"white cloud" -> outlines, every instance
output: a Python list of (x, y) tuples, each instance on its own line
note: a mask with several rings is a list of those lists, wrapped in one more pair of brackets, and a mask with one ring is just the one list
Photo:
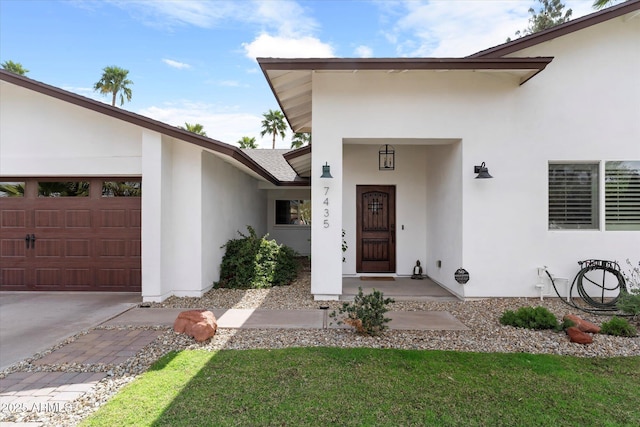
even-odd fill
[(213, 1), (193, 0), (189, 1), (175, 0), (162, 0), (158, 1), (146, 0), (107, 0), (112, 4), (130, 12), (132, 16), (150, 26), (168, 28), (183, 25), (191, 25), (203, 28), (211, 28), (226, 20), (244, 16), (250, 9), (248, 2), (223, 1)]
[(162, 63), (163, 62), (171, 67), (179, 69), (188, 69), (192, 67), (189, 64), (169, 59), (162, 59)]
[(368, 58), (373, 57), (373, 49), (370, 47), (362, 45), (358, 46), (355, 50), (355, 56), (363, 58)]
[(334, 57), (333, 48), (328, 44), (322, 42), (318, 39), (314, 37), (308, 36), (297, 38), (291, 38), (280, 36), (274, 36), (264, 33), (250, 43), (242, 43), (247, 57), (254, 59), (258, 57), (298, 58), (309, 58)]
[[(233, 145), (244, 136), (255, 137), (260, 148), (271, 148), (272, 144), (271, 138), (267, 134), (264, 138), (260, 136), (262, 116), (258, 116), (248, 113), (237, 112), (235, 107), (222, 107), (210, 104), (192, 102), (184, 100), (173, 103), (169, 103), (161, 106), (153, 106), (141, 109), (137, 113), (174, 126), (182, 126), (186, 123), (203, 125), (204, 130), (210, 138)], [(276, 148), (290, 148), (290, 134), (283, 140), (276, 137)]]
[[(453, 57), (466, 56), (476, 52), (505, 42), (508, 37), (514, 37), (515, 32), (527, 28), (530, 15), (528, 11), (529, 7), (533, 7), (537, 10), (539, 5), (538, 1), (490, 0), (454, 0), (425, 2), (412, 0), (399, 3), (385, 3), (382, 12), (396, 20), (395, 24), (384, 34), (389, 42), (395, 44), (397, 56), (426, 57)], [(573, 19), (592, 12), (591, 1), (574, 1), (566, 1), (565, 10), (573, 8)]]

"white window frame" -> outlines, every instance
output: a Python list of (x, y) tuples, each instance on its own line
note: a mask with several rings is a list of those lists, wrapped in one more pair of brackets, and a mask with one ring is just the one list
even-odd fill
[[(602, 216), (600, 212), (603, 205), (601, 199), (602, 195), (600, 179), (602, 175), (600, 162), (594, 161), (566, 162), (567, 161), (557, 161), (553, 162), (549, 162), (547, 168), (547, 203), (547, 222), (548, 230), (552, 231), (561, 230), (574, 231), (579, 230), (596, 231), (601, 229), (601, 222)], [(592, 176), (591, 189), (592, 194), (591, 199), (592, 204), (591, 209), (591, 224), (583, 224), (577, 223), (573, 226), (568, 222), (562, 223), (552, 222), (552, 201), (551, 172), (554, 167), (576, 167), (576, 171), (582, 168), (582, 170), (591, 172)], [(565, 217), (569, 216), (565, 213)]]
[[(608, 231), (640, 231), (640, 182), (633, 178), (633, 174), (640, 174), (640, 160), (618, 161), (612, 160), (604, 162), (603, 183), (602, 187), (604, 214), (602, 215), (604, 223), (604, 229)], [(622, 184), (623, 189), (628, 188), (631, 196), (628, 200), (620, 201), (619, 195), (611, 194), (612, 184), (612, 177), (619, 176), (628, 180), (629, 187), (626, 187), (624, 180)], [(613, 169), (615, 165), (621, 166), (619, 168)]]

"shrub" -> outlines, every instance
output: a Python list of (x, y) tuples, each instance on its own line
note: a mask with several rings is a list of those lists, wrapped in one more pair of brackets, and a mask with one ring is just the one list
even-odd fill
[(361, 286), (357, 295), (355, 297), (353, 303), (344, 302), (338, 313), (334, 310), (329, 316), (336, 319), (339, 314), (346, 314), (345, 318), (336, 322), (339, 324), (345, 323), (354, 327), (359, 334), (373, 336), (379, 335), (387, 328), (386, 324), (391, 320), (383, 315), (388, 311), (387, 305), (396, 301), (390, 298), (385, 299), (382, 292), (374, 289), (371, 294), (364, 295)]
[(560, 330), (561, 326), (559, 325), (556, 317), (547, 308), (538, 306), (540, 307), (521, 307), (515, 312), (508, 310), (504, 312), (500, 319), (500, 323), (504, 325), (508, 325), (522, 328), (535, 329), (549, 329)]
[(628, 259), (627, 263), (630, 267), (630, 274), (623, 274), (628, 288), (628, 292), (621, 291), (616, 305), (618, 309), (622, 311), (623, 313), (631, 315), (635, 317), (640, 315), (640, 263), (635, 268)]
[(295, 251), (287, 246), (280, 245), (274, 240), (267, 240), (267, 236), (259, 238), (253, 228), (248, 226), (249, 235), (245, 235), (238, 231), (241, 238), (229, 240), (223, 247), (226, 251), (221, 264), (220, 281), (215, 283), (215, 287), (238, 288), (242, 289), (255, 288), (265, 288), (289, 284), (297, 277), (298, 267)]
[(601, 333), (615, 336), (632, 337), (637, 336), (637, 329), (629, 323), (627, 319), (621, 318), (614, 316), (608, 322), (604, 322), (601, 326)]

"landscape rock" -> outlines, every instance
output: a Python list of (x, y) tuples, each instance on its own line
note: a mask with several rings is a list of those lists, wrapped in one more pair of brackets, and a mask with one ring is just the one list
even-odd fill
[(572, 314), (568, 314), (564, 316), (563, 320), (568, 320), (574, 323), (577, 328), (582, 332), (595, 333), (600, 333), (600, 327), (591, 322), (583, 319), (576, 315)]
[(569, 337), (571, 342), (582, 344), (592, 344), (593, 340), (592, 336), (582, 331), (576, 327), (572, 326), (567, 329), (566, 332)]
[(217, 328), (216, 320), (214, 315), (211, 311), (203, 310), (188, 310), (180, 313), (174, 323), (174, 332), (183, 333), (192, 337), (198, 342), (202, 342), (213, 337), (215, 335)]

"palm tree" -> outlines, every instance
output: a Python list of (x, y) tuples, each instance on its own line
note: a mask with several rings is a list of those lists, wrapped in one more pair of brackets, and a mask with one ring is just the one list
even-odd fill
[(258, 147), (256, 142), (256, 138), (254, 137), (243, 136), (238, 142), (240, 148), (247, 149), (257, 149)]
[(3, 69), (18, 75), (26, 75), (29, 71), (22, 66), (22, 64), (14, 62), (10, 60), (8, 60), (0, 64), (0, 65)]
[(205, 131), (203, 129), (203, 125), (199, 124), (200, 123), (192, 124), (185, 122), (185, 127), (179, 127), (182, 129), (198, 134), (202, 136), (207, 136)]
[(614, 0), (594, 0), (594, 2), (592, 6), (594, 9), (599, 10), (604, 8), (612, 4), (613, 3), (618, 2)]
[(281, 111), (277, 110), (269, 110), (268, 112), (263, 114), (264, 119), (262, 122), (262, 129), (261, 136), (268, 134), (272, 135), (273, 137), (272, 149), (275, 149), (275, 141), (276, 135), (280, 135), (280, 137), (284, 139), (287, 126), (284, 120), (284, 116)]
[(301, 147), (305, 145), (310, 145), (311, 143), (311, 134), (309, 133), (295, 133), (292, 138), (291, 144), (291, 148), (295, 148), (296, 149)]
[(132, 94), (131, 90), (128, 86), (134, 83), (126, 77), (129, 71), (116, 66), (108, 66), (103, 69), (103, 73), (101, 78), (94, 86), (94, 90), (104, 94), (112, 94), (112, 106), (115, 106), (117, 94), (120, 93), (120, 105), (123, 106), (125, 97), (126, 97), (127, 101), (131, 101)]

